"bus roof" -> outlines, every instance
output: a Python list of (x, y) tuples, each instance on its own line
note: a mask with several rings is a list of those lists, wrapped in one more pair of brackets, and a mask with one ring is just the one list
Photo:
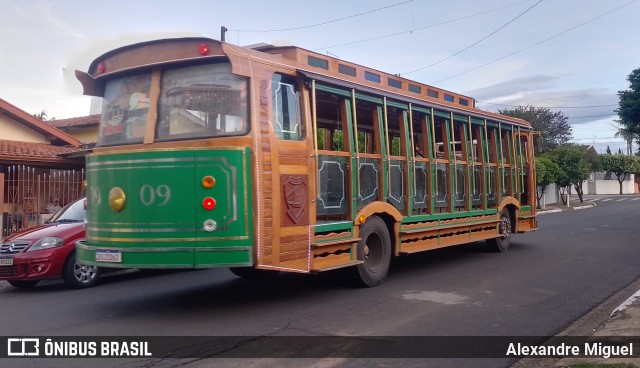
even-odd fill
[(201, 37), (188, 38), (161, 39), (129, 45), (112, 50), (95, 59), (91, 64), (88, 73), (76, 71), (76, 75), (85, 88), (85, 94), (94, 95), (96, 90), (95, 81), (116, 73), (150, 67), (155, 65), (191, 61), (205, 58), (228, 57), (235, 56), (275, 64), (297, 70), (302, 76), (361, 90), (389, 94), (401, 100), (423, 104), (436, 108), (443, 108), (454, 113), (466, 114), (479, 119), (488, 119), (516, 125), (530, 129), (531, 125), (526, 121), (475, 108), (476, 102), (473, 98), (350, 62), (304, 49), (296, 46), (277, 46), (262, 44), (247, 47), (237, 46), (213, 39)]

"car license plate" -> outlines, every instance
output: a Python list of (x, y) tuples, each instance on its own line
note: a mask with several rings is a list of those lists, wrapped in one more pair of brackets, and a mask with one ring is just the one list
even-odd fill
[(13, 258), (0, 258), (0, 265), (10, 266), (13, 265)]
[(104, 262), (121, 263), (122, 261), (122, 253), (118, 250), (97, 250), (96, 253), (96, 262)]

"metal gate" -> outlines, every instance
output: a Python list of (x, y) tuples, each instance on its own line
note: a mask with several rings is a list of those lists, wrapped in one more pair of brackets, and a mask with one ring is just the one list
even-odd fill
[(84, 170), (61, 170), (37, 168), (26, 166), (15, 165), (7, 168), (5, 183), (4, 204), (2, 231), (1, 239), (13, 233), (44, 223), (56, 212), (67, 204), (82, 197), (83, 193)]

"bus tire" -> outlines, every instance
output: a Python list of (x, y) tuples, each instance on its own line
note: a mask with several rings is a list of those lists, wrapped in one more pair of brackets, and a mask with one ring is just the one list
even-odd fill
[(371, 287), (379, 285), (383, 282), (387, 275), (391, 258), (391, 240), (387, 226), (381, 218), (376, 216), (371, 216), (360, 228), (360, 240), (357, 246), (357, 259), (364, 262), (357, 265), (353, 270), (353, 280), (358, 286), (365, 287)]
[(499, 237), (486, 240), (487, 250), (494, 252), (503, 252), (507, 251), (510, 245), (511, 233), (511, 219), (509, 211), (505, 208), (501, 213), (500, 219), (500, 223), (498, 225), (501, 236)]

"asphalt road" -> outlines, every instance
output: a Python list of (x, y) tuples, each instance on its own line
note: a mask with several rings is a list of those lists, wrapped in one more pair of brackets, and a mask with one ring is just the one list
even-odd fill
[[(250, 281), (236, 278), (226, 268), (145, 276), (137, 273), (107, 277), (96, 289), (68, 290), (61, 283), (50, 282), (29, 291), (5, 287), (0, 292), (0, 336), (107, 336), (130, 335), (200, 336), (289, 335), (300, 336), (335, 335), (378, 336), (546, 336), (556, 334), (616, 292), (640, 277), (640, 200), (610, 200), (590, 209), (539, 216), (540, 231), (513, 236), (510, 250), (504, 254), (487, 253), (475, 244), (403, 257), (395, 260), (385, 284), (371, 289), (357, 289), (341, 284), (339, 274), (306, 275), (286, 274), (273, 281), (267, 280)], [(80, 367), (89, 364), (93, 367), (165, 367), (178, 365), (192, 368), (224, 365), (233, 367), (308, 366), (366, 367), (370, 366), (505, 367), (513, 363), (514, 359), (360, 359), (288, 360), (265, 358), (248, 360), (241, 359), (160, 361), (127, 359), (109, 360), (44, 360), (10, 359), (7, 366), (53, 366)]]

